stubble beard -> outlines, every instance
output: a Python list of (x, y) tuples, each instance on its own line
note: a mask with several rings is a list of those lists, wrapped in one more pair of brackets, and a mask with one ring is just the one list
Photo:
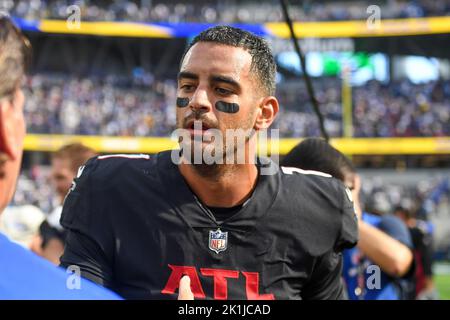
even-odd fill
[[(184, 160), (189, 163), (199, 176), (212, 181), (219, 181), (225, 176), (230, 174), (237, 170), (241, 163), (235, 163), (238, 159), (238, 150), (242, 149), (245, 154), (245, 159), (247, 159), (247, 146), (251, 138), (255, 133), (251, 119), (253, 119), (253, 114), (249, 114), (248, 120), (235, 128), (229, 128), (233, 130), (241, 129), (245, 131), (249, 131), (250, 133), (245, 135), (244, 141), (243, 145), (239, 145), (238, 141), (226, 141), (227, 134), (226, 136), (221, 129), (222, 138), (221, 163), (214, 162), (212, 163), (205, 163), (203, 155), (205, 155), (205, 151), (208, 147), (214, 149), (208, 153), (215, 157), (215, 151), (217, 148), (214, 141), (204, 144), (200, 141), (191, 140), (188, 145), (180, 143), (182, 150), (190, 150), (191, 162), (183, 156)], [(201, 147), (197, 146), (197, 150), (200, 148), (202, 153), (201, 162), (197, 163), (193, 160), (195, 156), (195, 151), (194, 144), (197, 143), (201, 143)]]

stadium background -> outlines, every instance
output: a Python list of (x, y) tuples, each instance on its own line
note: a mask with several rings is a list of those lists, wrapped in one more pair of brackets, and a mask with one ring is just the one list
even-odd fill
[[(25, 110), (28, 127), (23, 168), (12, 207), (31, 204), (48, 214), (56, 204), (49, 182), (49, 153), (69, 142), (80, 141), (101, 153), (154, 153), (177, 145), (169, 136), (175, 127), (175, 110), (176, 76), (180, 57), (188, 41), (199, 32), (212, 24), (233, 24), (264, 36), (271, 44), (278, 63), (277, 94), (281, 104), (280, 116), (273, 127), (280, 129), (280, 155), (286, 154), (302, 137), (320, 136), (319, 125), (306, 92), (299, 60), (289, 39), (289, 32), (278, 1), (184, 1), (179, 0), (103, 1), (18, 1), (2, 0), (0, 10), (8, 12), (31, 40), (34, 52), (30, 75), (24, 85), (28, 96)], [(367, 210), (390, 213), (395, 205), (408, 206), (434, 225), (434, 240), (436, 281), (442, 299), (450, 299), (450, 40), (450, 1), (361, 1), (339, 0), (335, 1), (292, 1), (289, 7), (296, 33), (306, 57), (306, 69), (310, 75), (332, 144), (352, 158), (363, 178), (363, 201)]]

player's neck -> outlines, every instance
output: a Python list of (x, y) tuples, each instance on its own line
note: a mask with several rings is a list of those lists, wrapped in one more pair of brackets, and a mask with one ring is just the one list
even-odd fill
[(255, 164), (229, 165), (224, 165), (223, 169), (219, 174), (208, 176), (202, 175), (193, 165), (185, 164), (180, 164), (179, 169), (184, 178), (191, 189), (196, 195), (205, 205), (215, 207), (232, 207), (241, 204), (250, 197), (257, 181), (258, 170)]

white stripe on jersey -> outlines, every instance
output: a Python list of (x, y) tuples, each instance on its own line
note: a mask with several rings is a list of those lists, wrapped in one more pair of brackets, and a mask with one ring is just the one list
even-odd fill
[(149, 159), (150, 157), (149, 155), (141, 154), (114, 154), (110, 155), (98, 156), (97, 159), (100, 160), (111, 158), (120, 158), (139, 159)]
[(299, 168), (293, 167), (284, 167), (282, 166), (281, 168), (283, 172), (283, 173), (288, 174), (298, 173), (302, 174), (311, 175), (316, 175), (326, 177), (332, 177), (331, 175), (323, 172), (311, 170), (304, 170)]

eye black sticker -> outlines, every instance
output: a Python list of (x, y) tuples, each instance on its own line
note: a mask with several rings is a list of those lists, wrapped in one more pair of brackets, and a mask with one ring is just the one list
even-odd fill
[(176, 102), (176, 106), (180, 108), (183, 108), (188, 106), (190, 101), (189, 98), (183, 98), (177, 97)]
[(222, 101), (217, 101), (215, 105), (216, 109), (223, 112), (230, 113), (237, 113), (239, 110), (239, 105), (235, 103), (229, 103)]

